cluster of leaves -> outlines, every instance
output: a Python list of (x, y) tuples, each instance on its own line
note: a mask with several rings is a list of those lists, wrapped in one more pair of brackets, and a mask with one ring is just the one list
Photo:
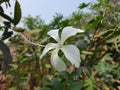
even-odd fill
[[(41, 18), (37, 17), (34, 18), (30, 16), (24, 18), (23, 22), (25, 26), (28, 30), (25, 31), (18, 34), (13, 37), (9, 36), (10, 37), (8, 45), (9, 45), (13, 59), (14, 64), (10, 64), (11, 68), (5, 72), (7, 76), (9, 82), (11, 82), (9, 89), (14, 90), (22, 90), (26, 89), (31, 90), (84, 90), (120, 90), (120, 73), (119, 75), (120, 69), (120, 32), (120, 0), (99, 0), (95, 3), (84, 3), (80, 4), (77, 11), (72, 13), (71, 17), (65, 18), (60, 14), (56, 14), (50, 24), (46, 25)], [(45, 35), (51, 29), (62, 29), (67, 26), (71, 26), (85, 30), (85, 33), (69, 39), (64, 43), (72, 43), (76, 45), (79, 49), (81, 53), (81, 63), (79, 68), (76, 68), (69, 63), (66, 59), (62, 52), (58, 53), (61, 58), (67, 63), (67, 71), (58, 72), (54, 70), (50, 63), (50, 52), (44, 58), (40, 60), (40, 54), (44, 47), (35, 46), (32, 42), (39, 44), (43, 44), (45, 45), (51, 42), (56, 42), (52, 39)], [(3, 36), (0, 43), (0, 50), (1, 50), (3, 54), (5, 59), (5, 53), (3, 49), (7, 50), (1, 42), (9, 37), (7, 33), (12, 32), (8, 30), (14, 26), (14, 30), (23, 31), (23, 29), (15, 27), (20, 20), (21, 16), (21, 12), (19, 2), (16, 0), (14, 11), (14, 19), (12, 19), (2, 11), (4, 11), (1, 5), (0, 8), (0, 15), (7, 20), (4, 24), (4, 26), (0, 26), (0, 30), (4, 30)], [(3, 2), (0, 2), (0, 5), (6, 3), (7, 6), (10, 6), (9, 0), (3, 0)], [(84, 12), (85, 8), (89, 9), (88, 12)], [(25, 36), (25, 38), (21, 38), (21, 34)], [(9, 57), (11, 56), (9, 51)]]
[(11, 7), (10, 2), (9, 0), (1, 0), (0, 3), (0, 15), (2, 19), (1, 20), (3, 23), (0, 24), (0, 32), (2, 29), (3, 33), (2, 36), (0, 38), (0, 50), (2, 51), (4, 58), (3, 62), (2, 60), (3, 64), (0, 66), (2, 66), (2, 70), (4, 71), (8, 68), (8, 64), (11, 64), (12, 62), (12, 57), (10, 53), (9, 49), (5, 43), (3, 41), (12, 36), (13, 35), (13, 31), (9, 30), (12, 28), (16, 26), (19, 22), (21, 18), (21, 8), (19, 2), (17, 0), (15, 1), (14, 12), (14, 16), (13, 17), (15, 18), (12, 18), (4, 12), (4, 7), (3, 9), (2, 4), (6, 4), (6, 8)]

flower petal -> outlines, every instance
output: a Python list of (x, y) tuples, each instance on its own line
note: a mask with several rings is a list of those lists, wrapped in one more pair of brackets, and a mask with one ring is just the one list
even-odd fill
[(74, 45), (65, 45), (67, 46), (63, 46), (61, 49), (62, 51), (65, 55), (68, 60), (74, 65), (78, 68), (80, 64), (81, 60), (80, 59), (80, 53), (78, 48)]
[(46, 45), (40, 57), (41, 58), (50, 50), (56, 48), (58, 45), (54, 43), (50, 43)]
[(58, 42), (60, 41), (59, 34), (58, 35), (59, 29), (54, 29), (56, 30), (50, 30), (47, 34), (49, 35)]
[(60, 71), (65, 71), (66, 69), (66, 65), (65, 64), (58, 55), (58, 53), (59, 49), (55, 49), (52, 54), (51, 57), (51, 63), (55, 70)]
[(63, 44), (65, 40), (70, 37), (78, 33), (81, 33), (85, 31), (78, 29), (68, 26), (70, 27), (67, 27), (63, 28), (63, 30), (61, 34), (61, 40)]

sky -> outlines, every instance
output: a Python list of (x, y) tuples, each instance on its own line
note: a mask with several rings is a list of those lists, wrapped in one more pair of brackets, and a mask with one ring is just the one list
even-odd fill
[(47, 22), (51, 21), (53, 17), (55, 14), (56, 13), (60, 13), (64, 15), (65, 16), (69, 16), (73, 11), (77, 10), (77, 7), (80, 6), (78, 5), (84, 1), (85, 2), (95, 1), (93, 0), (49, 0), (51, 1), (47, 0), (29, 0), (29, 3), (28, 0), (19, 0), (21, 4), (21, 7), (23, 11), (23, 16), (28, 16), (26, 15), (31, 14), (33, 16), (40, 15), (42, 19), (43, 19)]
[[(88, 3), (89, 2), (93, 2), (96, 0), (49, 0), (51, 1), (47, 0), (17, 0), (20, 2), (22, 11), (22, 16), (25, 17), (29, 15), (33, 16), (34, 17), (38, 15), (44, 20), (45, 20), (46, 23), (50, 23), (48, 22), (52, 21), (53, 17), (55, 14), (55, 13), (59, 13), (63, 14), (64, 17), (69, 17), (67, 16), (71, 15), (72, 12), (77, 10), (77, 6), (78, 7), (80, 3), (84, 2)], [(6, 12), (9, 13), (13, 10), (14, 10), (12, 7), (11, 9)], [(14, 4), (12, 3), (11, 5), (13, 6)], [(16, 0), (12, 0), (10, 1), (14, 1)]]
[[(18, 0), (20, 3), (22, 11), (22, 17), (28, 17), (26, 16), (30, 15), (34, 17), (39, 15), (45, 22), (46, 23), (51, 23), (49, 22), (53, 20), (53, 15), (54, 17), (55, 13), (60, 13), (65, 17), (67, 17), (71, 15), (72, 13), (73, 12), (79, 9), (76, 8), (78, 7), (80, 3), (87, 2), (85, 3), (92, 2), (94, 3), (96, 0)], [(15, 11), (14, 10), (14, 5), (13, 7), (15, 0), (10, 0), (11, 6), (12, 6), (11, 8), (7, 8), (5, 11), (5, 13), (9, 14), (12, 18), (13, 17), (13, 12), (12, 14), (10, 13)], [(21, 26), (22, 24), (20, 23), (19, 25)], [(0, 35), (1, 37), (1, 33), (0, 31)], [(5, 7), (4, 3), (3, 6)]]

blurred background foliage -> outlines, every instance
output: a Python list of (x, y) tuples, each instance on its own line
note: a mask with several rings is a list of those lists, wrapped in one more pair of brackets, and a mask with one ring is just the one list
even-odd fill
[[(14, 19), (4, 13), (4, 9), (1, 4), (5, 4), (8, 9), (11, 5), (9, 0), (0, 0), (0, 15), (4, 19), (0, 22), (4, 22), (0, 26), (0, 31), (4, 32), (0, 38), (0, 63), (1, 67), (0, 78), (0, 90), (120, 90), (120, 0), (99, 0), (95, 3), (82, 3), (78, 5), (78, 10), (72, 13), (71, 16), (65, 18), (62, 14), (56, 13), (52, 21), (48, 24), (45, 23), (40, 16), (32, 17), (30, 14), (26, 17), (22, 18), (23, 27), (16, 27), (21, 18), (22, 11), (20, 5), (18, 1), (16, 1), (14, 11)], [(47, 32), (52, 29), (61, 29), (67, 26), (71, 26), (85, 30), (85, 34), (79, 34), (74, 37), (67, 40), (66, 43), (72, 43), (76, 45), (79, 49), (81, 53), (81, 58), (82, 62), (79, 68), (76, 68), (69, 63), (64, 56), (60, 54), (61, 58), (67, 63), (68, 67), (66, 71), (60, 72), (55, 71), (51, 66), (50, 61), (50, 52), (41, 60), (40, 59), (41, 52), (43, 49), (43, 47), (37, 46), (40, 44), (46, 45), (47, 43), (54, 42), (52, 39), (47, 36)], [(7, 44), (3, 42), (8, 38)], [(31, 44), (30, 42), (36, 43), (36, 45)], [(87, 12), (83, 11), (87, 8)], [(20, 35), (24, 35), (24, 39), (22, 36)], [(13, 36), (13, 32), (15, 33)], [(12, 56), (12, 62), (11, 58)]]

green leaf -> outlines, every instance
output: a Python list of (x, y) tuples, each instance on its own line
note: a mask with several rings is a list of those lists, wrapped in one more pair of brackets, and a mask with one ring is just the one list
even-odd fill
[(14, 10), (14, 17), (13, 21), (14, 25), (17, 25), (21, 19), (21, 8), (19, 2), (16, 0)]
[(65, 71), (61, 71), (63, 72), (60, 72), (60, 75), (64, 77), (65, 76), (69, 76), (69, 73)]
[(4, 67), (8, 68), (10, 63), (11, 65), (13, 62), (12, 63), (12, 58), (9, 48), (4, 42), (0, 40), (0, 50), (2, 51), (4, 58), (3, 63), (4, 61), (4, 66), (2, 66), (3, 71), (5, 68)]
[(112, 72), (117, 76), (114, 78), (120, 79), (120, 69), (119, 64), (117, 68), (114, 68), (116, 69)]
[(10, 90), (16, 90), (16, 87), (12, 87), (10, 88), (8, 89)]
[(83, 83), (79, 82), (72, 82), (70, 85), (69, 90), (81, 90), (82, 87), (83, 89)]
[(105, 54), (103, 58), (102, 57), (101, 61), (109, 60), (113, 60), (114, 59), (110, 56), (111, 54), (112, 53), (108, 53), (106, 54)]
[(17, 32), (24, 32), (26, 30), (24, 28), (18, 27), (14, 27), (13, 30)]
[(55, 89), (56, 90), (63, 90), (62, 87), (61, 83), (60, 82), (57, 78), (52, 78), (51, 83)]
[(89, 22), (90, 26), (95, 27), (97, 26), (99, 22), (103, 19), (103, 16), (96, 16), (96, 17), (90, 20)]
[(51, 84), (50, 79), (49, 81), (49, 76), (44, 76), (42, 79), (42, 83), (43, 81), (42, 85), (45, 86), (50, 86)]
[(41, 87), (38, 87), (34, 90), (52, 90), (49, 88), (45, 87), (39, 88)]
[(15, 69), (19, 68), (18, 67), (18, 65), (16, 64), (10, 64), (11, 67)]
[(85, 82), (84, 87), (85, 85), (85, 90), (95, 90), (96, 84), (93, 74), (92, 76), (86, 79)]
[(87, 3), (83, 3), (81, 4), (80, 4), (78, 8), (82, 9), (88, 6), (90, 3), (85, 4)]
[(115, 69), (113, 68), (115, 68), (117, 67), (113, 65), (106, 62), (100, 62), (99, 64), (94, 66), (94, 69), (99, 72), (100, 75), (107, 73), (109, 73)]
[(85, 49), (87, 46), (87, 44), (86, 43), (81, 41), (78, 41), (75, 43), (77, 47), (81, 49)]
[(109, 4), (110, 0), (105, 0), (106, 4)]
[(82, 51), (82, 53), (88, 55), (92, 55), (93, 53), (94, 52)]
[(4, 11), (2, 7), (0, 5), (0, 13), (4, 13)]

